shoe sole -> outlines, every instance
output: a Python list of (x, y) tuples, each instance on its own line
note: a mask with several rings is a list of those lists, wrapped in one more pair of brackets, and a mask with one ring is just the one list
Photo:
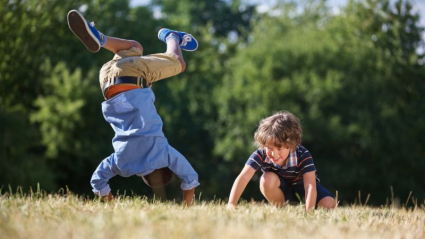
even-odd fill
[(80, 40), (86, 47), (90, 52), (95, 53), (99, 51), (100, 49), (100, 45), (97, 40), (97, 39), (92, 33), (89, 27), (88, 27), (85, 19), (79, 12), (75, 11), (70, 11), (68, 14), (68, 23), (69, 27), (71, 30)]
[[(187, 34), (191, 36), (192, 36), (192, 41), (193, 39), (196, 43), (197, 47), (195, 49), (191, 50), (185, 49), (180, 46), (181, 49), (185, 51), (193, 51), (197, 50), (198, 46), (198, 44), (197, 40), (190, 34)], [(160, 40), (160, 34), (162, 30), (171, 30), (167, 28), (161, 28), (158, 32), (158, 37)]]

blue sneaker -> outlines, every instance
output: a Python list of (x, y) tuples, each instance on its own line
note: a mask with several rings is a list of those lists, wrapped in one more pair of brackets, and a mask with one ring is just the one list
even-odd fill
[(106, 37), (94, 27), (94, 23), (89, 23), (82, 15), (82, 14), (75, 10), (71, 10), (68, 14), (67, 18), (69, 27), (73, 33), (77, 36), (86, 47), (90, 51), (94, 53), (99, 51), (101, 47), (106, 44)]
[(170, 33), (174, 33), (179, 35), (180, 36), (180, 40), (179, 44), (181, 49), (187, 51), (195, 51), (198, 47), (198, 43), (196, 39), (190, 34), (183, 32), (172, 30), (165, 28), (161, 28), (158, 33), (158, 37), (161, 41), (166, 42), (166, 38)]

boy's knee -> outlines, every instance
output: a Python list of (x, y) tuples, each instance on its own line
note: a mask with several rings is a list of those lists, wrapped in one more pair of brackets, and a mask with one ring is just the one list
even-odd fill
[(178, 59), (181, 65), (181, 72), (184, 72), (186, 68), (186, 64), (184, 60), (185, 59), (183, 59), (179, 57)]
[(280, 181), (277, 174), (276, 174), (272, 172), (265, 172), (262, 176), (260, 180), (260, 187), (264, 189), (269, 189), (273, 188), (274, 189), (279, 187), (280, 185)]
[(325, 197), (321, 199), (318, 204), (321, 207), (327, 209), (332, 209), (336, 207), (336, 202), (334, 198), (330, 197)]
[(132, 45), (132, 47), (134, 47), (139, 48), (143, 53), (143, 48), (141, 44), (137, 41), (133, 40), (130, 40), (130, 41)]

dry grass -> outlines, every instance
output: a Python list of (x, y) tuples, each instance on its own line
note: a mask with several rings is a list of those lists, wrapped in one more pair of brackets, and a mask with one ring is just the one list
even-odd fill
[(0, 237), (4, 239), (13, 238), (86, 238), (96, 239), (119, 238), (218, 238), (222, 239), (253, 238), (397, 238), (425, 238), (425, 211), (423, 206), (409, 209), (385, 207), (378, 208), (354, 206), (350, 207), (340, 207), (333, 211), (317, 210), (312, 213), (305, 213), (303, 206), (287, 206), (278, 209), (262, 203), (242, 203), (237, 210), (233, 211), (226, 210), (225, 205), (219, 202), (195, 202), (194, 206), (187, 208), (175, 203), (169, 202), (165, 203), (138, 197), (130, 197), (120, 198), (112, 203), (104, 203), (97, 200), (88, 200), (72, 195), (60, 196), (35, 193), (29, 196), (25, 195), (6, 195), (0, 196)]

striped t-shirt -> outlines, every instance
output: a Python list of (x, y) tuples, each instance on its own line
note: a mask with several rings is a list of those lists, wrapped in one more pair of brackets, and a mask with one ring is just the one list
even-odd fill
[(249, 158), (246, 163), (246, 164), (250, 166), (255, 170), (261, 169), (264, 173), (269, 171), (274, 172), (285, 179), (285, 181), (292, 185), (299, 184), (303, 182), (303, 174), (314, 171), (316, 174), (316, 179), (319, 183), (320, 181), (317, 176), (317, 174), (313, 159), (310, 153), (306, 148), (301, 145), (298, 145), (295, 151), (291, 151), (289, 155), (285, 166), (282, 167), (273, 163), (267, 156), (266, 151), (262, 149), (257, 149)]

